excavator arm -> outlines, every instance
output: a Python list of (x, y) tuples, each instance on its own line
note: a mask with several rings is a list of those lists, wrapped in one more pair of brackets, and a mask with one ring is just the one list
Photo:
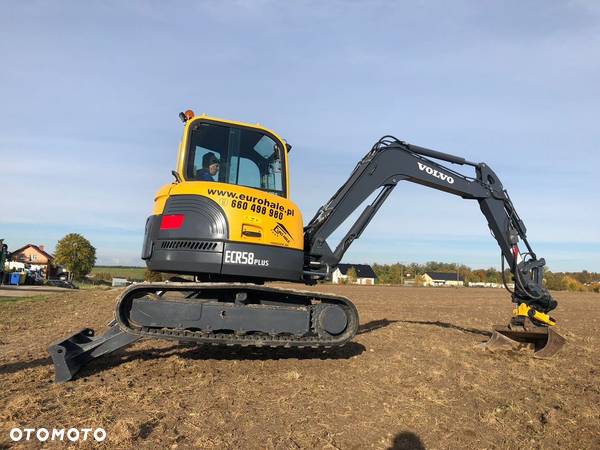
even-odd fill
[[(308, 284), (325, 277), (339, 262), (348, 248), (361, 234), (392, 191), (400, 181), (409, 181), (462, 197), (469, 200), (476, 200), (502, 253), (502, 265), (507, 261), (515, 283), (514, 291), (510, 291), (513, 301), (521, 312), (515, 315), (526, 316), (548, 325), (553, 325), (555, 321), (546, 314), (557, 307), (557, 303), (543, 285), (544, 258), (538, 259), (527, 240), (526, 228), (498, 177), (486, 163), (474, 163), (463, 158), (403, 142), (391, 136), (383, 136), (357, 165), (348, 179), (326, 204), (322, 206), (304, 229), (306, 255), (305, 260), (305, 279)], [(333, 251), (326, 241), (331, 235), (362, 203), (378, 190), (374, 200), (365, 208)], [(468, 177), (442, 165), (435, 160), (475, 167), (475, 177)], [(517, 245), (521, 239), (527, 250), (523, 254)]]

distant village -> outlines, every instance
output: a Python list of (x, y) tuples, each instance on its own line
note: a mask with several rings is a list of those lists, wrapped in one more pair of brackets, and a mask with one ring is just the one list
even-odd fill
[[(454, 287), (479, 287), (498, 288), (503, 287), (503, 284), (492, 282), (474, 281), (469, 283), (458, 271), (450, 272), (427, 271), (420, 274), (408, 272), (404, 273), (399, 283), (392, 283), (410, 286)], [(363, 264), (339, 264), (332, 274), (332, 283), (337, 284), (353, 284), (364, 285), (385, 284), (393, 284), (377, 282), (379, 278), (371, 265)], [(514, 283), (506, 283), (509, 288), (514, 289)]]
[[(394, 285), (436, 287), (507, 288), (513, 291), (514, 285), (510, 271), (506, 269), (503, 273), (494, 268), (480, 269), (472, 269), (468, 266), (441, 262), (431, 261), (424, 264), (413, 263), (407, 264), (396, 263), (392, 264), (339, 264), (332, 273), (331, 282), (335, 284), (382, 285)], [(600, 273), (586, 271), (576, 272), (553, 272), (549, 270), (544, 273), (544, 284), (551, 290), (587, 291), (600, 293)]]

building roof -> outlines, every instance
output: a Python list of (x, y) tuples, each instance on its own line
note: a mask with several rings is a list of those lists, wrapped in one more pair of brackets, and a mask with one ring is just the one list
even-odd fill
[(52, 255), (43, 250), (38, 246), (33, 244), (28, 244), (14, 251), (10, 252), (11, 256), (20, 252), (26, 249), (26, 248), (31, 247), (48, 258), (48, 260), (53, 260), (54, 258)]
[(457, 272), (444, 273), (446, 272), (426, 272), (425, 274), (427, 275), (434, 280), (451, 281), (464, 281), (464, 278), (456, 273)]
[(337, 267), (343, 275), (347, 275), (347, 271), (352, 267), (354, 267), (357, 273), (357, 278), (378, 278), (370, 265), (362, 264), (338, 264)]

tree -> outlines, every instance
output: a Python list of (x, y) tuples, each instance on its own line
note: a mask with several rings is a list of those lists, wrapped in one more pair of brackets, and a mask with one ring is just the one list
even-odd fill
[(70, 233), (63, 237), (57, 244), (55, 254), (55, 263), (64, 267), (69, 271), (70, 279), (80, 280), (91, 271), (96, 261), (96, 250), (86, 238), (79, 234), (75, 233)]
[(544, 274), (544, 280), (546, 288), (550, 290), (566, 290), (567, 288), (564, 278), (561, 273), (554, 273), (547, 269)]
[[(7, 260), (8, 254), (8, 245), (3, 243), (4, 239), (0, 239), (0, 276), (4, 271), (4, 266)], [(0, 282), (1, 284), (2, 280), (0, 277)]]
[(491, 283), (497, 283), (497, 284), (501, 283), (501, 275), (495, 268), (491, 267), (485, 271), (486, 276), (486, 280), (484, 281)]
[(347, 278), (350, 284), (355, 283), (357, 280), (358, 276), (355, 267), (351, 266), (347, 271)]
[(583, 284), (579, 282), (576, 278), (569, 276), (564, 276), (563, 278), (563, 282), (566, 287), (566, 290), (570, 291), (574, 291), (581, 292), (585, 290), (585, 288)]

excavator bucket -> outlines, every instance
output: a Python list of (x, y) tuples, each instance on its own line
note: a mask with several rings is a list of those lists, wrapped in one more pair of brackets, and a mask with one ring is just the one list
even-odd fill
[(535, 326), (527, 329), (521, 328), (512, 328), (510, 326), (494, 326), (492, 335), (488, 341), (482, 344), (482, 347), (492, 351), (503, 350), (517, 350), (523, 348), (530, 348), (534, 350), (534, 357), (538, 358), (547, 359), (551, 358), (566, 344), (566, 339), (555, 331), (552, 327), (543, 327)]

